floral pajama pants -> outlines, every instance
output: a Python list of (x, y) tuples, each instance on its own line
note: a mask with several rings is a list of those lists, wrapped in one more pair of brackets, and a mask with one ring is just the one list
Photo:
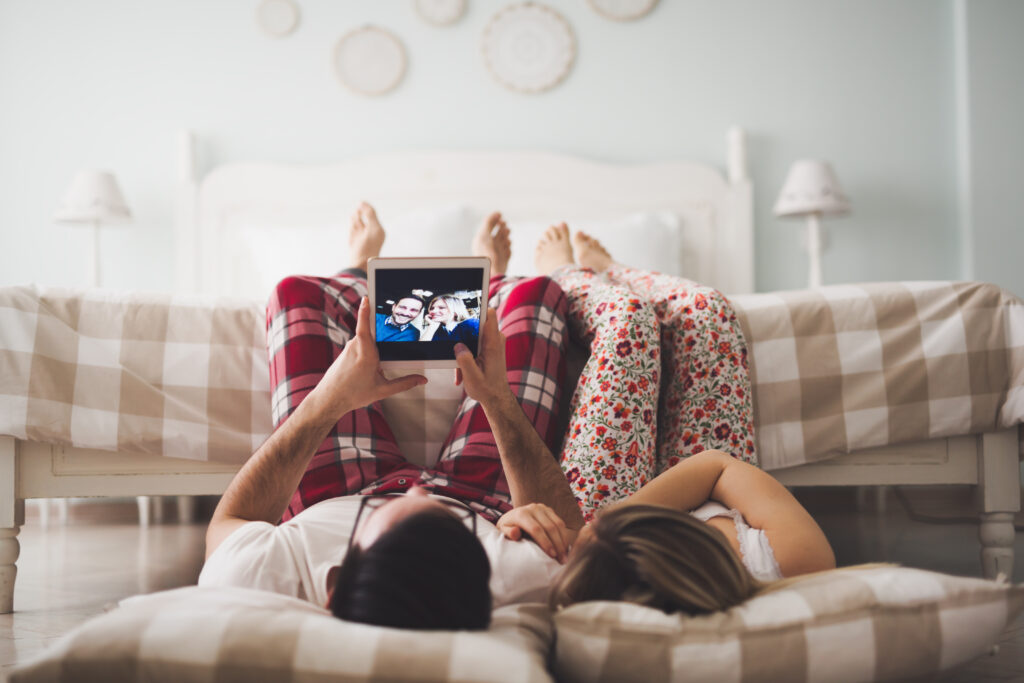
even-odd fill
[[(492, 522), (512, 508), (508, 485), (490, 426), (478, 402), (465, 398), (435, 465), (426, 469), (405, 460), (378, 403), (345, 414), (316, 451), (282, 519), (286, 520), (319, 501), (346, 495), (403, 492), (415, 485), (462, 501)], [(365, 278), (344, 273), (331, 277), (290, 276), (278, 284), (267, 306), (267, 339), (270, 361), (272, 418), (275, 428), (287, 419), (321, 379), (353, 334), (359, 301), (367, 292)], [(498, 275), (490, 283), (491, 306), (496, 306), (500, 329), (506, 338), (507, 378), (522, 409), (548, 447), (556, 451), (561, 439), (557, 418), (568, 337), (565, 319), (565, 298), (561, 289), (547, 277), (509, 281)]]
[(587, 520), (604, 505), (626, 498), (658, 474), (688, 456), (710, 449), (718, 449), (756, 465), (751, 395), (746, 344), (732, 307), (721, 293), (691, 281), (616, 265), (601, 274), (569, 265), (551, 275), (567, 294), (569, 327), (573, 337), (591, 349), (571, 402), (569, 427), (559, 460)]

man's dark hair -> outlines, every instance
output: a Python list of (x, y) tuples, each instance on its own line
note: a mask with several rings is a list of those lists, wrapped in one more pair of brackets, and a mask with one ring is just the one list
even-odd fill
[(411, 299), (418, 301), (421, 305), (421, 309), (426, 306), (426, 300), (422, 297), (415, 294), (410, 293), (399, 297), (395, 300), (395, 305), (402, 300)]
[(390, 627), (430, 630), (482, 630), (488, 627), (491, 615), (490, 572), (489, 561), (479, 540), (462, 522), (445, 512), (421, 512), (402, 521), (379, 537), (368, 549), (355, 545), (349, 550), (338, 573), (330, 603), (331, 613), (344, 620)]

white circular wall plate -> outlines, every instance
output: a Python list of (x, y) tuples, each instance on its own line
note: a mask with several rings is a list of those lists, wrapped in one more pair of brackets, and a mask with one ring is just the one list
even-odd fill
[(570, 26), (561, 14), (543, 5), (528, 2), (508, 6), (495, 14), (483, 31), (482, 46), (484, 61), (496, 80), (507, 88), (521, 92), (533, 93), (545, 91), (555, 86), (566, 77), (575, 59), (575, 40)]
[(385, 29), (373, 26), (366, 26), (354, 30), (342, 37), (338, 42), (334, 50), (333, 61), (336, 74), (343, 84), (357, 93), (374, 96), (384, 94), (395, 88), (401, 80), (406, 70), (406, 52), (398, 38)]
[(466, 8), (466, 0), (414, 0), (416, 10), (420, 17), (428, 23), (439, 26), (446, 26), (454, 23), (462, 17)]
[(658, 0), (587, 0), (593, 9), (607, 18), (618, 21), (628, 21), (640, 18), (649, 13), (657, 5)]
[(257, 8), (257, 23), (265, 33), (273, 37), (283, 37), (293, 32), (299, 23), (299, 8), (293, 0), (263, 0)]

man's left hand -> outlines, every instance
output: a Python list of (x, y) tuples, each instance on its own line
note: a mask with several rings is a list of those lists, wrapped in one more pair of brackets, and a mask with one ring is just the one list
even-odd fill
[(374, 402), (426, 383), (426, 377), (415, 374), (389, 379), (383, 374), (376, 346), (371, 334), (370, 306), (367, 298), (363, 296), (358, 310), (355, 334), (346, 344), (342, 352), (334, 361), (314, 391), (320, 399), (337, 415), (337, 419), (349, 411), (366, 406)]

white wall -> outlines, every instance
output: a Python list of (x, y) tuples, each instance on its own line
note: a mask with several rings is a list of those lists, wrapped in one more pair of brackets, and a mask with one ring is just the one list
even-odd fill
[[(172, 198), (175, 131), (188, 126), (203, 138), (202, 165), (239, 160), (318, 162), (371, 151), (429, 147), (550, 149), (621, 161), (686, 157), (724, 165), (724, 135), (731, 123), (748, 129), (756, 206), (758, 287), (764, 289), (800, 287), (806, 278), (799, 223), (774, 219), (770, 210), (791, 160), (809, 156), (830, 159), (853, 202), (854, 214), (826, 222), (831, 238), (824, 265), (826, 282), (960, 277), (953, 0), (771, 0), (662, 0), (653, 13), (639, 22), (614, 23), (597, 16), (582, 0), (548, 0), (570, 21), (579, 43), (578, 61), (565, 83), (549, 93), (531, 97), (505, 91), (490, 78), (479, 56), (479, 34), (494, 10), (507, 2), (469, 0), (468, 14), (452, 28), (432, 28), (418, 19), (409, 0), (298, 0), (303, 15), (298, 31), (287, 39), (267, 39), (254, 24), (256, 0), (91, 0), (0, 0), (0, 283), (80, 284), (87, 275), (82, 258), (88, 236), (51, 220), (56, 203), (76, 169), (102, 166), (116, 171), (136, 218), (133, 226), (104, 233), (106, 285), (128, 288), (169, 289), (172, 279)], [(407, 77), (393, 94), (372, 100), (351, 94), (338, 83), (330, 69), (330, 51), (341, 34), (362, 23), (377, 23), (400, 35), (411, 57)], [(1001, 272), (994, 263), (980, 263), (975, 277)], [(994, 250), (1007, 268), (1013, 259)]]
[(1024, 294), (1024, 269), (1020, 266), (1024, 251), (1024, 81), (1024, 3), (1017, 0), (973, 0), (967, 3), (965, 16), (967, 41), (968, 105), (966, 129), (968, 133), (967, 166), (969, 180), (967, 228), (973, 238), (969, 267), (975, 277), (989, 280), (1020, 294)]

